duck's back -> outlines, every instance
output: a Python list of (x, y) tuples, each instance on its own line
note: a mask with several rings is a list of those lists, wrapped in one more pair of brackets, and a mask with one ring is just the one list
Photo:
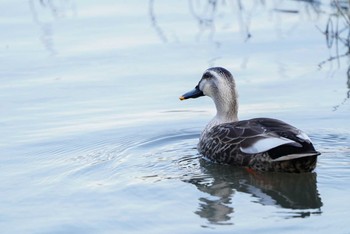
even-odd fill
[(277, 171), (296, 172), (311, 171), (315, 168), (318, 152), (316, 152), (310, 140), (304, 132), (282, 121), (268, 118), (256, 118), (253, 119), (221, 124), (206, 130), (198, 145), (198, 151), (208, 159), (215, 162), (250, 167), (254, 169), (266, 171)]

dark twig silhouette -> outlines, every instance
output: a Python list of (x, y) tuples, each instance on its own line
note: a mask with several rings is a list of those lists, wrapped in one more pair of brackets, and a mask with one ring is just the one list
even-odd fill
[[(324, 34), (326, 41), (327, 46), (330, 51), (334, 51), (335, 55), (332, 55), (327, 59), (319, 63), (319, 67), (320, 69), (327, 63), (335, 61), (337, 62), (338, 67), (340, 67), (340, 60), (344, 58), (349, 58), (350, 54), (350, 18), (349, 13), (350, 1), (344, 1), (334, 0), (332, 3), (333, 8), (336, 10), (334, 13), (330, 14), (324, 31), (320, 30)], [(350, 65), (347, 70), (347, 89), (346, 96), (341, 103), (333, 107), (333, 111), (338, 110), (340, 106), (344, 105), (350, 98)]]
[(67, 17), (68, 13), (72, 12), (73, 16), (76, 12), (76, 9), (74, 0), (29, 0), (28, 2), (34, 23), (37, 24), (41, 32), (40, 39), (46, 49), (51, 55), (55, 55), (57, 53), (55, 48), (54, 39), (54, 29), (53, 25), (54, 21), (58, 20), (58, 19)]
[(157, 19), (155, 13), (154, 4), (155, 0), (149, 0), (149, 16), (150, 14), (151, 24), (153, 28), (154, 28), (158, 36), (161, 40), (163, 42), (167, 42), (168, 40), (165, 34), (162, 29), (158, 24)]

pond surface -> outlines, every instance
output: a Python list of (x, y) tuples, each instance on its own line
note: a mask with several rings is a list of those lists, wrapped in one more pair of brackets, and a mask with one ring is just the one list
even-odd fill
[[(0, 91), (0, 132), (0, 233), (274, 233), (350, 233), (349, 214), (350, 178), (350, 89), (348, 43), (349, 28), (346, 19), (348, 8), (344, 0), (337, 6), (327, 1), (237, 1), (198, 1), (184, 0), (168, 2), (158, 1), (76, 1), (72, 0), (12, 1), (7, 0), (0, 2), (0, 72), (1, 76)], [(240, 96), (240, 118), (275, 117), (290, 123), (306, 131), (321, 154), (315, 172), (305, 174), (249, 173), (243, 169), (209, 163), (200, 159), (196, 149), (199, 133), (216, 112), (209, 97), (181, 102), (177, 98), (196, 85), (205, 69), (211, 66), (224, 66), (235, 76)]]

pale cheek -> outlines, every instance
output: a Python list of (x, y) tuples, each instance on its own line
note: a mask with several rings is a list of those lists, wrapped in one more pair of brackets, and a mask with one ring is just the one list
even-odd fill
[(207, 86), (205, 81), (201, 81), (199, 85), (199, 89), (205, 94), (203, 95), (207, 95), (208, 89), (208, 84)]
[(209, 85), (204, 85), (202, 90), (204, 94), (205, 95), (211, 97), (212, 97), (212, 91)]
[(204, 81), (206, 82), (201, 82), (200, 87), (200, 88), (204, 94), (205, 95), (213, 98), (215, 96), (215, 92), (217, 92), (216, 84), (212, 83), (210, 82), (212, 81)]

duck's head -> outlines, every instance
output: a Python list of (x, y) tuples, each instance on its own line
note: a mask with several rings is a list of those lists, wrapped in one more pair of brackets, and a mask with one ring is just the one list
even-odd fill
[(237, 119), (238, 104), (237, 103), (237, 95), (234, 78), (230, 72), (224, 68), (220, 67), (213, 67), (206, 70), (203, 75), (197, 86), (192, 90), (180, 96), (180, 100), (183, 100), (191, 98), (197, 98), (203, 96), (207, 96), (211, 97), (214, 101), (216, 106), (218, 116), (226, 118), (234, 116), (233, 119)]
[(235, 83), (233, 77), (229, 71), (224, 68), (220, 67), (213, 67), (206, 70), (203, 75), (197, 86), (192, 90), (180, 96), (180, 100), (183, 100), (191, 98), (197, 98), (203, 96), (208, 96), (213, 99), (218, 98), (224, 98), (228, 96), (232, 96), (233, 92), (235, 93)]

